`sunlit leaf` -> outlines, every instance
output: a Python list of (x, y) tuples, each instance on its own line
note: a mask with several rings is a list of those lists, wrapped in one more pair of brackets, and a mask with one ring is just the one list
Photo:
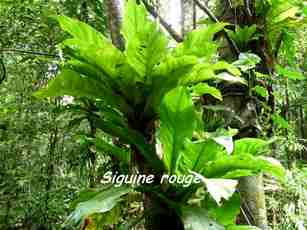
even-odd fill
[(258, 85), (253, 88), (253, 89), (256, 93), (262, 97), (266, 98), (267, 96), (268, 98), (268, 93), (267, 89), (261, 86)]
[(301, 73), (303, 72), (299, 71), (288, 68), (281, 67), (280, 65), (277, 65), (276, 70), (278, 74), (284, 77), (288, 78), (292, 80), (303, 80), (307, 78)]
[(217, 99), (222, 101), (223, 100), (221, 92), (216, 88), (214, 87), (212, 87), (205, 83), (200, 83), (192, 87), (192, 93), (197, 96), (200, 96), (208, 94), (216, 98)]
[(257, 64), (261, 62), (261, 58), (255, 54), (251, 53), (241, 53), (240, 52), (239, 59), (233, 63), (233, 65), (239, 68), (244, 72), (245, 72), (251, 69), (254, 69)]
[(124, 186), (117, 187), (109, 186), (98, 193), (93, 197), (86, 201), (84, 201), (78, 204), (73, 212), (70, 214), (65, 223), (67, 225), (78, 225), (82, 224), (85, 218), (95, 213), (104, 213), (109, 211), (113, 208), (121, 201), (121, 197), (132, 191), (132, 189), (128, 187)]
[(160, 110), (160, 117), (161, 122), (160, 131), (160, 139), (162, 144), (163, 150), (163, 160), (167, 169), (172, 173), (176, 171), (178, 160), (186, 138), (191, 139), (196, 123), (196, 117), (192, 100), (192, 98), (184, 87), (179, 87), (169, 92), (164, 98), (161, 105)]
[(162, 61), (166, 57), (167, 40), (166, 36), (162, 33), (158, 26), (158, 24), (152, 21), (147, 18), (147, 13), (146, 9), (143, 4), (138, 5), (135, 0), (128, 0), (124, 16), (122, 31), (125, 39), (126, 45), (126, 49), (125, 51), (127, 58), (128, 63), (135, 69), (138, 74), (142, 77), (151, 73), (154, 66)]

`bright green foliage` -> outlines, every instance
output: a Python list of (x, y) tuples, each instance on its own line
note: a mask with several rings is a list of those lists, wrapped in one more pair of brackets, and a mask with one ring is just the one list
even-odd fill
[[(243, 176), (255, 174), (263, 171), (271, 173), (282, 180), (283, 175), (283, 168), (265, 159), (251, 155), (260, 148), (257, 140), (250, 140), (254, 147), (252, 151), (244, 152), (246, 148), (238, 145), (239, 149), (234, 148), (232, 137), (234, 133), (230, 131), (211, 133), (205, 133), (203, 124), (198, 117), (199, 113), (194, 104), (190, 90), (200, 96), (208, 93), (221, 100), (221, 92), (203, 81), (217, 82), (226, 81), (247, 84), (240, 76), (240, 71), (233, 65), (223, 61), (217, 61), (216, 53), (218, 45), (213, 41), (214, 34), (224, 28), (225, 24), (212, 24), (188, 34), (186, 40), (173, 49), (167, 49), (167, 42), (166, 38), (155, 23), (148, 19), (144, 6), (136, 4), (134, 0), (127, 1), (122, 31), (126, 44), (126, 48), (123, 52), (116, 48), (104, 37), (92, 28), (87, 25), (63, 16), (58, 18), (62, 28), (73, 37), (62, 43), (64, 53), (69, 57), (69, 61), (64, 64), (59, 75), (49, 83), (47, 87), (38, 92), (36, 96), (41, 98), (68, 95), (83, 98), (91, 99), (97, 106), (98, 111), (90, 115), (97, 127), (110, 137), (118, 139), (127, 148), (132, 147), (132, 154), (141, 153), (146, 161), (136, 163), (141, 164), (148, 163), (153, 171), (182, 175), (194, 174), (199, 176), (203, 183), (195, 186), (205, 188), (216, 202), (220, 205), (234, 193), (237, 183), (234, 179)], [(129, 192), (130, 188), (122, 187), (106, 189), (92, 198), (79, 204), (69, 218), (68, 222), (80, 223), (86, 217), (98, 212), (108, 212), (113, 208), (122, 196)], [(186, 229), (215, 229), (225, 229), (224, 227), (210, 219), (202, 207), (186, 206), (185, 199), (177, 205), (184, 207), (182, 211)], [(110, 153), (126, 163), (129, 159), (119, 147), (112, 146), (103, 140), (96, 139), (95, 144), (96, 148)], [(162, 160), (157, 155), (154, 144), (148, 141), (148, 126), (152, 124), (160, 118), (160, 129), (150, 133), (150, 138), (157, 137), (162, 146)], [(180, 192), (189, 195), (189, 191), (184, 188), (179, 188)], [(257, 64), (254, 55), (251, 61), (253, 65)]]
[[(164, 162), (169, 172), (181, 175), (187, 175), (191, 173), (200, 178), (207, 191), (218, 205), (223, 205), (222, 200), (228, 200), (235, 191), (237, 183), (235, 179), (244, 176), (254, 175), (260, 172), (266, 172), (271, 174), (282, 181), (285, 173), (284, 169), (277, 161), (257, 156), (264, 152), (269, 142), (257, 139), (249, 138), (236, 141), (234, 145), (234, 150), (229, 151), (229, 143), (234, 132), (224, 132), (219, 131), (215, 134), (206, 134), (199, 140), (192, 140), (191, 136), (193, 129), (195, 129), (193, 116), (191, 110), (193, 111), (193, 106), (191, 103), (191, 96), (186, 95), (186, 91), (181, 88), (177, 88), (165, 96), (160, 108), (161, 116), (160, 141), (162, 145)], [(201, 219), (198, 213), (203, 209), (195, 208), (191, 208), (184, 212), (184, 220), (187, 229), (200, 229), (200, 224), (206, 226), (208, 220), (204, 212)], [(233, 217), (222, 221), (228, 224), (234, 224)], [(183, 125), (180, 121), (182, 117), (185, 121), (189, 119), (191, 121)], [(181, 104), (182, 112), (178, 108), (178, 104)], [(216, 217), (213, 211), (211, 217)], [(177, 152), (171, 152), (174, 148)], [(216, 212), (220, 212), (217, 207)]]
[(206, 61), (211, 61), (214, 56), (216, 55), (218, 46), (216, 43), (212, 42), (215, 34), (223, 29), (227, 24), (225, 23), (216, 23), (216, 24), (205, 26), (203, 28), (190, 32), (184, 42), (178, 45), (174, 51), (176, 56), (189, 55), (196, 56), (200, 58), (202, 58)]
[(73, 225), (77, 224), (79, 225), (83, 222), (85, 218), (93, 214), (98, 213), (104, 213), (109, 211), (113, 209), (121, 199), (122, 196), (125, 195), (131, 191), (131, 189), (124, 186), (120, 186), (122, 187), (109, 187), (105, 188), (101, 191), (94, 193), (93, 193), (89, 196), (92, 198), (85, 200), (87, 201), (82, 202), (77, 205), (75, 210), (68, 218), (65, 224), (69, 224)]
[[(249, 175), (256, 173), (263, 170), (271, 173), (278, 178), (283, 179), (284, 171), (281, 166), (272, 164), (268, 161), (259, 157), (252, 156), (264, 151), (266, 150), (264, 148), (268, 143), (264, 141), (250, 138), (237, 141), (235, 144), (234, 152), (226, 151), (229, 144), (225, 144), (225, 141), (221, 142), (217, 137), (210, 137), (205, 141), (191, 142), (191, 134), (194, 128), (193, 117), (190, 117), (191, 122), (187, 123), (190, 127), (184, 126), (180, 123), (173, 123), (174, 119), (184, 115), (180, 115), (180, 112), (174, 113), (175, 109), (171, 109), (171, 105), (175, 102), (179, 103), (178, 96), (174, 96), (175, 101), (171, 101), (167, 96), (163, 103), (169, 103), (168, 107), (163, 108), (163, 113), (161, 115), (161, 127), (164, 128), (167, 124), (172, 128), (167, 128), (169, 137), (162, 136), (160, 140), (165, 151), (164, 154), (164, 158), (171, 162), (172, 160), (180, 165), (179, 169), (187, 174), (190, 170), (200, 172), (207, 178), (237, 178), (242, 176), (242, 172)], [(180, 138), (181, 142), (177, 143), (172, 140), (175, 138), (170, 138), (172, 132), (173, 136), (177, 133), (183, 134)], [(177, 149), (177, 154), (175, 155), (170, 151), (168, 149), (171, 143), (172, 149)], [(218, 143), (226, 148), (222, 149), (215, 144)], [(181, 114), (185, 114), (190, 110), (185, 109)], [(182, 143), (185, 138), (186, 139), (185, 149)], [(173, 171), (176, 167), (172, 166)], [(176, 90), (172, 93), (175, 95)], [(226, 140), (225, 136), (222, 140)], [(164, 111), (168, 109), (170, 111)]]
[[(76, 21), (67, 17), (63, 16), (59, 16), (58, 19), (59, 25), (60, 23), (61, 28), (70, 34), (75, 38), (82, 41), (87, 41), (89, 45), (90, 44), (95, 44), (99, 45), (100, 44), (105, 40), (103, 36), (97, 31), (95, 29), (80, 21), (77, 22)], [(75, 25), (76, 22), (77, 24), (77, 26), (73, 26)]]
[(220, 91), (214, 87), (212, 87), (205, 83), (200, 83), (192, 87), (192, 94), (198, 96), (200, 96), (208, 94), (216, 98), (217, 99), (222, 101), (223, 99)]
[(251, 25), (253, 26), (245, 26), (241, 28), (242, 27), (236, 26), (236, 27), (235, 31), (227, 31), (227, 32), (232, 40), (235, 41), (236, 44), (241, 51), (246, 51), (247, 45), (250, 41), (258, 39), (259, 35), (257, 33), (257, 26), (255, 25)]
[(277, 65), (276, 70), (278, 75), (282, 76), (280, 77), (285, 77), (291, 80), (306, 80), (306, 78), (301, 71), (290, 69), (292, 68), (285, 68), (281, 66)]
[(127, 3), (127, 5), (123, 22), (123, 27), (122, 29), (124, 37), (126, 41), (126, 48), (125, 52), (127, 59), (128, 64), (137, 72), (142, 79), (151, 74), (154, 66), (163, 61), (166, 55), (167, 51), (167, 44), (168, 42), (166, 36), (162, 33), (158, 27), (158, 24), (151, 21), (147, 19), (147, 12), (144, 6), (135, 7), (135, 0), (132, 0)]
[(236, 192), (230, 199), (223, 202), (222, 206), (218, 206), (215, 201), (210, 200), (212, 199), (207, 199), (203, 200), (204, 206), (207, 209), (210, 216), (215, 219), (220, 223), (226, 226), (232, 225), (235, 223), (236, 219), (240, 212), (240, 195)]
[(280, 115), (275, 113), (275, 114), (272, 115), (272, 120), (274, 123), (276, 125), (281, 128), (285, 129), (289, 128), (289, 124), (287, 120), (286, 120), (281, 116)]
[(267, 98), (268, 97), (268, 93), (266, 88), (262, 87), (263, 86), (256, 85), (253, 89), (258, 95), (264, 98)]
[(233, 155), (245, 154), (249, 154), (255, 156), (267, 153), (269, 150), (269, 148), (268, 148), (271, 143), (270, 141), (266, 141), (261, 139), (253, 138), (243, 138), (236, 141), (235, 142), (235, 149), (233, 153)]
[(255, 68), (257, 64), (259, 64), (261, 62), (261, 58), (258, 56), (252, 53), (241, 53), (240, 52), (239, 59), (232, 64), (239, 68), (244, 72), (248, 72), (247, 71)]
[(161, 124), (160, 131), (160, 140), (163, 144), (163, 159), (166, 166), (170, 173), (174, 173), (176, 170), (177, 163), (186, 138), (191, 139), (195, 126), (196, 122), (195, 113), (191, 96), (188, 93), (186, 88), (180, 87), (170, 92), (165, 96), (160, 109)]
[(208, 139), (210, 140), (203, 141), (193, 142), (189, 140), (186, 140), (184, 151), (185, 154), (182, 155), (182, 158), (180, 163), (181, 165), (179, 166), (181, 170), (186, 171), (191, 170), (197, 172), (198, 172), (203, 168), (204, 162), (207, 162), (212, 161), (224, 155), (223, 151), (223, 147), (215, 142), (214, 140)]
[(269, 161), (260, 157), (256, 157), (249, 155), (239, 154), (241, 155), (225, 156), (223, 157), (211, 162), (208, 162), (205, 166), (204, 164), (203, 172), (205, 176), (211, 178), (211, 177), (216, 178), (237, 178), (242, 176), (242, 169), (244, 173), (249, 173), (249, 175), (255, 174), (261, 171), (268, 172), (275, 176), (282, 181), (285, 172), (282, 166), (273, 164)]
[[(87, 97), (92, 99), (99, 98), (103, 98), (105, 93), (105, 89), (102, 84), (101, 84), (95, 79), (90, 78), (86, 76), (81, 76), (76, 72), (72, 70), (65, 69), (58, 75), (57, 80), (54, 79), (50, 81), (48, 88), (35, 94), (35, 96), (39, 97), (60, 96), (64, 95), (79, 96)], [(61, 81), (61, 84), (58, 84), (58, 81)]]
[[(265, 17), (266, 23), (266, 33), (268, 36), (271, 44), (274, 51), (278, 48), (278, 39), (282, 39), (283, 33), (290, 33), (295, 31), (305, 23), (304, 18), (299, 17), (300, 13), (300, 10), (298, 6), (295, 1), (289, 0), (272, 0), (270, 1), (261, 1), (257, 4), (259, 9), (259, 14)], [(293, 40), (292, 42), (292, 50), (293, 48)]]
[[(201, 68), (210, 71), (210, 75), (205, 74), (208, 81), (220, 78), (215, 75), (215, 71), (225, 70), (239, 76), (239, 71), (234, 67), (224, 62), (220, 62), (211, 64), (198, 60), (198, 54), (193, 55), (193, 51), (189, 51), (190, 45), (186, 49), (188, 57), (185, 52), (174, 56), (165, 49), (166, 42), (157, 25), (145, 18), (145, 11), (143, 5), (137, 6), (135, 1), (129, 1), (127, 5), (123, 30), (126, 39), (127, 49), (123, 52), (116, 49), (109, 41), (96, 31), (87, 25), (63, 16), (59, 17), (60, 25), (74, 37), (64, 41), (63, 45), (72, 59), (63, 67), (59, 76), (50, 82), (47, 88), (38, 92), (35, 96), (44, 97), (66, 95), (87, 97), (91, 99), (102, 100), (106, 105), (110, 106), (123, 122), (140, 118), (150, 120), (154, 118), (159, 110), (159, 105), (164, 95), (181, 84), (188, 84), (205, 80), (202, 76), (197, 77)], [(154, 160), (155, 156), (148, 145), (142, 142), (141, 138), (129, 138), (126, 134), (136, 133), (134, 136), (140, 136), (139, 132), (126, 127), (124, 131), (115, 124), (109, 123), (112, 119), (110, 113), (104, 114), (106, 121), (101, 126), (102, 130), (114, 136), (120, 137), (129, 144), (137, 145), (142, 154), (148, 159)], [(192, 32), (196, 42), (205, 32), (209, 30), (206, 42), (213, 38), (214, 32), (220, 30), (222, 26), (215, 27), (211, 31), (209, 27), (204, 30)], [(155, 42), (148, 40), (153, 34)], [(158, 56), (152, 57), (153, 49)], [(240, 77), (231, 77), (240, 81)], [(136, 22), (135, 16), (140, 16)], [(121, 111), (119, 115), (115, 110)], [(143, 20), (141, 25), (138, 20)], [(164, 62), (162, 56), (166, 57)]]

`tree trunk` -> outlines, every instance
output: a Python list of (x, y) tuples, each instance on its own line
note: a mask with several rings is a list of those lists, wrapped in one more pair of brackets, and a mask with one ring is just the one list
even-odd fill
[(121, 9), (120, 0), (106, 0), (105, 2), (108, 21), (108, 25), (112, 41), (115, 46), (121, 50), (125, 49), (124, 48), (124, 41), (122, 36), (120, 32), (121, 24), (122, 20), (122, 16)]
[[(163, 199), (153, 192), (153, 189), (147, 189), (143, 194), (143, 205), (145, 212), (145, 228), (148, 230), (157, 230), (164, 229), (168, 226), (175, 230), (184, 230), (184, 228), (181, 219), (176, 212), (176, 210), (168, 204), (166, 200), (174, 200), (172, 198), (173, 193), (166, 189), (160, 184), (160, 180), (162, 176), (162, 172), (158, 172), (154, 170), (135, 146), (132, 147), (133, 153), (133, 160), (136, 167), (139, 173), (143, 175), (154, 175), (154, 182), (151, 186), (159, 187), (154, 191), (164, 191), (164, 195), (166, 199)], [(142, 133), (146, 140), (149, 145), (155, 146), (155, 132), (157, 123), (153, 121), (143, 121), (140, 119), (135, 119), (134, 121), (130, 121), (129, 124), (131, 128), (137, 130)]]
[(250, 223), (248, 224), (253, 224), (263, 230), (267, 230), (268, 228), (265, 200), (265, 195), (263, 187), (263, 178), (261, 173), (260, 175), (241, 178), (239, 181), (239, 190), (240, 190), (242, 206), (248, 215), (244, 214), (245, 218), (249, 218)]
[[(263, 177), (261, 173), (260, 175), (241, 178), (239, 182), (239, 187), (243, 204), (242, 205), (243, 214), (246, 223), (255, 225), (264, 230), (268, 229), (265, 201), (265, 196), (263, 184)], [(221, 8), (219, 11), (220, 15), (217, 18), (222, 21), (227, 22), (241, 26), (251, 25), (256, 24), (260, 26), (259, 23), (263, 25), (266, 20), (257, 18), (255, 14), (255, 1), (244, 1), (244, 5), (236, 4), (229, 5), (234, 1), (220, 1), (219, 4)], [(272, 54), (271, 45), (266, 38), (266, 34), (264, 33), (262, 38), (255, 42), (249, 42), (247, 50), (240, 50), (240, 52), (244, 52), (251, 50), (255, 53), (260, 56), (262, 60), (261, 64), (257, 67), (259, 71), (267, 74), (271, 74), (274, 68), (274, 55)], [(254, 115), (256, 119), (246, 119), (245, 114), (241, 107), (238, 111), (236, 107), (234, 110), (236, 114), (240, 114), (240, 118), (244, 121), (243, 124), (247, 122), (248, 127), (258, 127), (257, 118), (257, 112)], [(240, 100), (239, 102), (234, 101), (230, 104), (239, 104), (243, 105), (248, 103), (247, 99), (250, 93), (250, 88), (255, 86), (254, 83), (241, 91), (246, 95), (240, 98), (229, 97), (227, 101), (236, 100)], [(258, 133), (253, 131), (252, 128), (248, 133), (243, 132), (243, 127), (239, 125), (238, 127), (240, 132), (238, 136), (239, 138), (248, 137), (257, 137)], [(274, 99), (271, 87), (268, 82), (268, 89), (269, 97), (268, 104), (274, 113)], [(250, 113), (248, 106), (246, 106), (246, 112)], [(256, 105), (254, 101), (253, 107), (256, 111)], [(249, 79), (254, 76), (248, 75)], [(236, 56), (234, 53), (232, 58)], [(231, 89), (227, 90), (231, 92)]]

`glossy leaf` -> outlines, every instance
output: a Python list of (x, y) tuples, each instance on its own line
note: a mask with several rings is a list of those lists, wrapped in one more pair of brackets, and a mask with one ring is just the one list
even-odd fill
[(269, 94), (268, 93), (267, 89), (264, 87), (258, 85), (254, 87), (253, 90), (259, 95), (264, 98), (267, 98)]
[(251, 53), (240, 53), (239, 58), (238, 60), (233, 63), (233, 65), (239, 68), (244, 72), (249, 71), (247, 70), (253, 69), (255, 68), (257, 64), (261, 62), (261, 58), (255, 54)]
[(49, 82), (47, 87), (34, 94), (35, 96), (41, 98), (61, 96), (68, 95), (72, 96), (87, 97), (93, 99), (103, 98), (107, 97), (111, 100), (115, 100), (111, 98), (112, 93), (110, 89), (108, 89), (96, 80), (86, 76), (80, 74), (72, 70), (64, 69), (57, 77)]
[(192, 171), (198, 172), (203, 168), (205, 164), (209, 162), (217, 159), (225, 154), (222, 150), (223, 150), (222, 146), (221, 146), (217, 143), (211, 139), (210, 139), (203, 141), (193, 142), (189, 140), (186, 140), (183, 151), (182, 156), (180, 160), (180, 167), (184, 172), (188, 173), (190, 169)]
[(225, 226), (234, 225), (236, 222), (237, 217), (240, 213), (240, 196), (238, 193), (234, 193), (230, 199), (226, 200), (223, 201), (221, 206), (218, 206), (214, 200), (208, 199), (204, 200), (203, 203), (204, 206), (208, 211), (209, 216), (217, 220), (217, 221)]
[(196, 56), (200, 58), (204, 58), (207, 60), (211, 60), (216, 54), (216, 53), (218, 46), (213, 40), (215, 34), (223, 29), (227, 24), (225, 23), (213, 23), (215, 24), (210, 24), (199, 29), (193, 31), (187, 34), (187, 38), (185, 39), (183, 43), (178, 44), (175, 50), (175, 55), (178, 56), (187, 55), (191, 55)]
[(74, 225), (78, 224), (78, 225), (82, 224), (85, 218), (95, 213), (104, 213), (109, 211), (115, 207), (121, 200), (121, 197), (132, 191), (132, 189), (125, 186), (115, 187), (109, 186), (103, 190), (93, 197), (86, 201), (84, 201), (78, 204), (73, 212), (70, 214), (65, 223), (67, 225), (71, 224)]
[(223, 100), (221, 92), (216, 88), (214, 87), (212, 87), (205, 83), (200, 83), (192, 87), (192, 93), (197, 96), (200, 96), (208, 94), (216, 98), (217, 99), (222, 101)]
[(165, 165), (169, 172), (174, 173), (177, 167), (177, 163), (184, 145), (184, 141), (191, 138), (196, 124), (196, 117), (192, 100), (192, 98), (184, 87), (179, 87), (169, 92), (164, 98), (161, 105), (160, 110), (160, 117), (161, 122), (160, 133), (160, 139), (162, 144), (163, 150), (163, 160)]
[(85, 23), (82, 22), (62, 15), (57, 17), (57, 18), (62, 29), (67, 32), (76, 39), (86, 42), (90, 44), (95, 44), (98, 46), (101, 44), (108, 42), (109, 44), (109, 42), (101, 33), (97, 31), (93, 28)]
[(249, 154), (256, 156), (254, 155), (259, 155), (262, 153), (264, 153), (269, 150), (268, 148), (271, 143), (270, 141), (266, 141), (258, 138), (241, 138), (243, 139), (236, 140), (234, 144), (235, 145), (235, 149), (233, 153), (234, 155)]
[(255, 157), (250, 155), (232, 155), (230, 156), (226, 156), (214, 161), (210, 162), (204, 167), (203, 171), (203, 175), (207, 178), (231, 178), (227, 174), (237, 170), (247, 170), (254, 174), (261, 172), (266, 172), (276, 176), (280, 180), (284, 180), (285, 170), (281, 165), (273, 164), (269, 161), (259, 157)]
[(164, 59), (166, 55), (167, 41), (166, 37), (161, 31), (158, 26), (158, 24), (152, 21), (147, 18), (147, 13), (146, 9), (143, 4), (137, 5), (136, 0), (128, 0), (124, 16), (122, 31), (126, 42), (126, 48), (125, 53), (127, 57), (127, 61), (135, 70), (141, 77), (145, 77), (145, 75), (149, 75), (152, 71), (153, 67)]

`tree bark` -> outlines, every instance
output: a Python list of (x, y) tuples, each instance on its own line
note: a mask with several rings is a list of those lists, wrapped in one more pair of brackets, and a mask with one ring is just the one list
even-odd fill
[[(261, 229), (266, 230), (268, 228), (263, 181), (263, 174), (258, 174), (260, 175), (241, 178), (239, 182), (239, 188), (241, 195), (243, 213), (247, 223), (255, 225)], [(232, 4), (231, 8), (228, 1), (220, 1), (220, 6), (224, 8), (219, 10), (224, 15), (218, 15), (217, 18), (225, 22), (234, 23), (239, 26), (243, 26), (255, 24), (262, 26), (266, 21), (262, 18), (258, 18), (255, 14), (255, 1), (249, 1), (247, 6), (246, 4), (235, 9), (234, 7), (241, 4)], [(272, 74), (274, 67), (274, 57), (271, 46), (266, 38), (265, 31), (263, 37), (256, 42), (252, 42), (248, 43), (248, 48), (261, 57), (262, 61), (258, 67), (258, 71), (268, 74)], [(231, 97), (225, 101), (230, 101), (230, 104), (240, 104), (242, 105), (247, 104), (246, 98), (248, 98), (250, 88), (255, 86), (254, 84), (242, 90), (245, 97), (237, 98), (233, 98), (233, 100), (238, 100), (241, 102), (231, 102), (232, 98)], [(272, 92), (273, 91), (271, 86), (268, 82), (269, 99), (268, 104), (274, 112), (274, 98)], [(250, 132), (246, 134), (242, 132), (237, 136), (241, 138), (246, 137), (257, 137), (257, 132)], [(250, 127), (257, 127), (257, 124), (250, 124), (251, 120), (241, 117), (242, 120), (248, 122)], [(235, 108), (234, 110), (236, 114), (244, 115), (245, 112), (239, 111), (243, 108)], [(240, 52), (247, 52), (244, 50), (240, 50)], [(242, 127), (238, 126), (240, 132)], [(254, 102), (254, 108), (256, 108), (256, 104)], [(257, 118), (252, 122), (257, 122)], [(210, 17), (214, 19), (214, 17), (209, 15)], [(246, 212), (250, 215), (245, 215)], [(196, 3), (199, 2), (195, 0)], [(257, 114), (254, 115), (257, 117)]]
[(108, 25), (112, 41), (115, 46), (121, 50), (124, 50), (124, 40), (120, 32), (121, 27), (122, 17), (121, 9), (120, 0), (107, 0), (105, 1), (106, 7), (107, 17), (108, 21)]
[(266, 208), (265, 201), (265, 195), (263, 187), (263, 178), (261, 173), (260, 175), (254, 176), (244, 177), (239, 180), (239, 188), (241, 196), (242, 205), (247, 212), (249, 214), (247, 218), (251, 218), (248, 221), (263, 230), (267, 230), (268, 228)]

